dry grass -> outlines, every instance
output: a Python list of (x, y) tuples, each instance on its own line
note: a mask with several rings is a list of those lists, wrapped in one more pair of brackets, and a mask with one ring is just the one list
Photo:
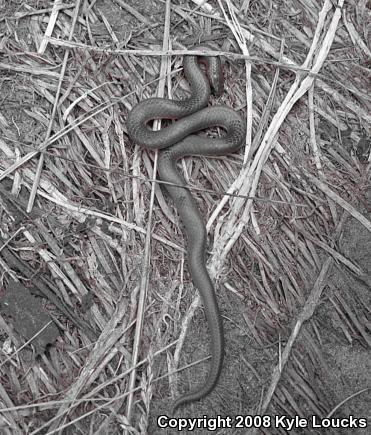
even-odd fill
[[(3, 288), (11, 281), (32, 282), (46, 298), (61, 335), (47, 353), (26, 364), (19, 351), (24, 340), (0, 317), (3, 330), (0, 397), (2, 410), (0, 425), (3, 434), (104, 433), (155, 433), (153, 417), (167, 409), (189, 362), (197, 366), (207, 356), (199, 342), (208, 340), (198, 309), (201, 299), (192, 288), (185, 265), (184, 241), (175, 210), (163, 196), (156, 178), (156, 155), (136, 147), (126, 136), (125, 117), (138, 100), (154, 95), (181, 99), (187, 92), (181, 73), (181, 57), (199, 42), (209, 42), (217, 53), (224, 56), (226, 88), (220, 102), (242, 112), (248, 127), (245, 147), (240, 153), (216, 159), (186, 159), (181, 166), (207, 220), (211, 243), (208, 267), (217, 287), (226, 326), (227, 352), (224, 388), (204, 405), (196, 404), (191, 413), (244, 414), (333, 415), (338, 404), (315, 380), (316, 366), (325, 367), (321, 347), (339, 333), (323, 329), (327, 317), (320, 311), (323, 304), (336, 315), (342, 344), (358, 342), (365, 349), (371, 346), (370, 310), (360, 291), (353, 294), (336, 289), (329, 279), (334, 270), (356, 278), (364, 286), (371, 286), (369, 263), (352, 259), (340, 249), (341, 237), (349, 222), (371, 232), (369, 200), (370, 156), (369, 138), (371, 125), (369, 86), (370, 75), (367, 21), (370, 17), (369, 2), (293, 0), (278, 8), (278, 2), (190, 2), (180, 5), (167, 2), (78, 1), (68, 6), (57, 0), (51, 3), (30, 1), (3, 7), (0, 16), (0, 83), (3, 102), (0, 108), (0, 154), (2, 213), (0, 252)], [(200, 372), (194, 371), (191, 382), (200, 382)], [(8, 206), (23, 187), (20, 201)], [(84, 310), (84, 301), (91, 296), (90, 305)]]

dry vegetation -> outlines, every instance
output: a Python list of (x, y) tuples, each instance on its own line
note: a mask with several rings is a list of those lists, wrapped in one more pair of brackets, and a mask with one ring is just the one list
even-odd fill
[[(107, 433), (161, 433), (154, 417), (167, 411), (172, 398), (201, 382), (207, 367), (208, 333), (198, 295), (190, 282), (185, 261), (184, 241), (176, 212), (156, 182), (156, 155), (132, 145), (125, 132), (125, 117), (136, 102), (154, 95), (183, 99), (188, 90), (181, 72), (182, 55), (198, 43), (208, 42), (224, 58), (225, 91), (218, 103), (232, 107), (246, 117), (248, 133), (244, 150), (222, 158), (188, 158), (180, 165), (207, 221), (209, 236), (208, 268), (215, 282), (224, 319), (227, 346), (225, 366), (219, 386), (208, 398), (183, 410), (184, 415), (286, 414), (304, 416), (353, 415), (370, 419), (371, 274), (370, 143), (370, 5), (368, 1), (317, 0), (209, 2), (165, 1), (84, 0), (72, 2), (27, 0), (22, 2), (0, 0), (0, 197), (1, 343), (0, 428), (1, 434)], [(262, 433), (287, 433), (279, 429)], [(339, 429), (325, 433), (344, 433)]]

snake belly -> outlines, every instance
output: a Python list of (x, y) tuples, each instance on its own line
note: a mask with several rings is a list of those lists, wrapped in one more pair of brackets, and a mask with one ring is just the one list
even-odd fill
[[(159, 149), (158, 162), (159, 179), (167, 183), (165, 187), (174, 203), (182, 221), (187, 239), (187, 263), (194, 286), (199, 290), (202, 300), (211, 338), (211, 363), (207, 377), (203, 385), (180, 397), (173, 404), (173, 414), (181, 406), (198, 400), (209, 394), (218, 382), (224, 359), (224, 337), (222, 321), (214, 288), (206, 268), (205, 254), (207, 239), (206, 228), (194, 198), (186, 187), (186, 182), (177, 169), (177, 160), (188, 155), (219, 156), (236, 151), (244, 143), (246, 132), (245, 123), (234, 110), (225, 106), (207, 106), (212, 89), (215, 94), (222, 94), (222, 76), (220, 59), (216, 57), (209, 57), (188, 55), (184, 57), (183, 64), (185, 76), (190, 85), (190, 97), (183, 100), (171, 100), (163, 98), (150, 98), (139, 103), (132, 109), (127, 118), (126, 127), (131, 140), (140, 146), (150, 149)], [(196, 135), (194, 133), (215, 126), (221, 127), (224, 131), (223, 137), (214, 139)], [(152, 131), (148, 126), (148, 122), (155, 119), (176, 119), (176, 121), (158, 131)], [(194, 50), (211, 50), (206, 46), (197, 46)], [(206, 64), (207, 76), (202, 69), (200, 63)]]

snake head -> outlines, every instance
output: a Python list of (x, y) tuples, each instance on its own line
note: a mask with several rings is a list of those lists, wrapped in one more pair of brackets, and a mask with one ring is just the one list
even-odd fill
[[(211, 89), (212, 93), (219, 98), (222, 95), (224, 87), (224, 81), (222, 69), (222, 65), (221, 60), (219, 56), (215, 57), (207, 56), (199, 56), (197, 61), (205, 66)], [(200, 45), (192, 48), (193, 50), (208, 51), (212, 51), (216, 50), (213, 47), (205, 45)]]
[(219, 97), (222, 95), (224, 88), (224, 79), (222, 71), (221, 63), (220, 58), (212, 58), (211, 60), (217, 64), (211, 68), (210, 69), (208, 73), (208, 75), (212, 92), (215, 96)]

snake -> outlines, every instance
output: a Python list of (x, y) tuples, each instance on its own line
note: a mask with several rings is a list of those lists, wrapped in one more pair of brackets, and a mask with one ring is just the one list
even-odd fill
[[(141, 101), (130, 110), (126, 122), (127, 133), (132, 141), (141, 147), (151, 150), (158, 150), (158, 175), (177, 210), (184, 228), (187, 241), (187, 265), (193, 283), (200, 293), (210, 335), (211, 362), (206, 379), (202, 385), (175, 400), (172, 406), (173, 415), (179, 407), (202, 399), (210, 393), (218, 383), (224, 360), (224, 338), (223, 325), (213, 284), (206, 267), (206, 257), (207, 231), (196, 202), (177, 168), (177, 161), (185, 156), (221, 156), (234, 152), (240, 148), (245, 141), (246, 133), (245, 123), (236, 111), (229, 107), (221, 105), (208, 106), (211, 93), (220, 96), (223, 91), (223, 76), (220, 56), (192, 55), (184, 55), (183, 62), (184, 75), (190, 86), (190, 95), (187, 99), (178, 100), (162, 98), (149, 98)], [(211, 127), (220, 127), (224, 133), (221, 137), (213, 138), (196, 133)], [(150, 122), (157, 119), (174, 121), (159, 130), (155, 131), (150, 128)], [(198, 51), (209, 51), (210, 47), (203, 45), (192, 48)]]

